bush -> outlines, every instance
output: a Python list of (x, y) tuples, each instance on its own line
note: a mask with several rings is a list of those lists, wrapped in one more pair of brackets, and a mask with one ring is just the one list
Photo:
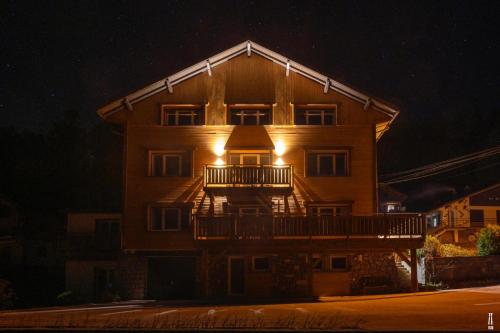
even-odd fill
[(439, 249), (440, 256), (445, 257), (466, 256), (476, 256), (477, 254), (475, 249), (469, 249), (454, 245), (455, 244), (442, 244)]
[(482, 256), (489, 255), (500, 255), (500, 226), (496, 225), (489, 225), (481, 230), (476, 244), (478, 253)]
[(61, 293), (56, 297), (56, 303), (59, 305), (73, 305), (81, 303), (81, 299), (80, 299), (79, 295), (71, 291), (65, 291)]
[(423, 248), (417, 251), (417, 255), (420, 257), (443, 257), (466, 256), (476, 256), (477, 254), (474, 249), (469, 249), (465, 248), (452, 244), (442, 244), (439, 239), (431, 235), (427, 235), (424, 244)]
[(442, 244), (441, 243), (438, 238), (435, 237), (431, 235), (427, 235), (422, 249), (424, 257), (425, 256), (432, 256), (432, 257), (436, 256), (440, 256), (440, 248)]
[(16, 299), (16, 295), (9, 281), (2, 279), (0, 279), (0, 309), (6, 309), (11, 308), (14, 306), (14, 302)]

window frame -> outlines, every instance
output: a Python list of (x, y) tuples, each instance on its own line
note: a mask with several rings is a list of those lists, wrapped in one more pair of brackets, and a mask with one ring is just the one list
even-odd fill
[[(351, 215), (352, 209), (352, 205), (350, 204), (342, 204), (338, 203), (340, 204), (327, 204), (315, 205), (313, 204), (308, 206), (308, 211), (309, 215), (314, 216), (331, 216), (328, 214), (321, 214), (321, 210), (324, 209), (332, 209), (333, 216), (347, 216)], [(337, 209), (341, 209), (343, 208), (347, 209), (346, 210), (346, 215), (338, 214)], [(316, 208), (316, 213), (314, 214), (312, 210)]]
[[(227, 106), (226, 124), (231, 125), (252, 126), (244, 123), (245, 117), (256, 117), (256, 124), (253, 126), (257, 126), (274, 125), (273, 104), (233, 104)], [(240, 124), (233, 124), (231, 120), (232, 119), (233, 111), (239, 111), (243, 114), (239, 115), (240, 119)], [(261, 124), (261, 117), (265, 116), (265, 114), (260, 115), (260, 112), (266, 111), (269, 118), (269, 124)], [(256, 115), (251, 115), (251, 113), (256, 113)], [(246, 111), (249, 114), (245, 114)]]
[[(263, 273), (264, 272), (271, 272), (271, 264), (270, 257), (268, 256), (252, 256), (252, 271), (255, 272)], [(265, 269), (260, 269), (256, 268), (256, 260), (258, 259), (266, 259), (267, 261), (268, 267)]]
[[(193, 172), (193, 163), (194, 159), (193, 152), (194, 151), (186, 149), (187, 150), (148, 150), (148, 158), (147, 175), (150, 177), (166, 178), (179, 177), (192, 177), (194, 173)], [(167, 165), (166, 160), (167, 157), (179, 157), (178, 174), (176, 175), (166, 175), (166, 169)], [(154, 174), (155, 167), (154, 162), (154, 157), (161, 154), (162, 158), (162, 174), (158, 175)], [(183, 169), (186, 163), (190, 165), (189, 169), (186, 175), (182, 174), (185, 172)], [(184, 158), (187, 153), (190, 161), (185, 161)]]
[[(200, 104), (162, 104), (160, 108), (161, 108), (160, 117), (160, 122), (161, 126), (175, 127), (198, 126), (202, 126), (206, 125), (206, 105)], [(187, 113), (190, 112), (191, 120), (191, 124), (185, 125), (179, 124), (179, 113)], [(168, 114), (174, 112), (175, 112), (175, 125), (168, 124)], [(195, 117), (196, 112), (200, 112), (200, 124), (196, 124)]]
[[(163, 232), (182, 231), (182, 208), (183, 207), (154, 205), (150, 205), (148, 208), (148, 231), (155, 232)], [(169, 228), (166, 228), (166, 222), (165, 215), (166, 217), (165, 210), (177, 210), (177, 228), (173, 229)], [(153, 209), (161, 209), (161, 223), (162, 229), (153, 229)]]
[[(324, 150), (306, 150), (304, 159), (305, 167), (304, 166), (305, 177), (347, 177), (351, 176), (351, 149), (326, 149)], [(332, 162), (332, 174), (320, 174), (320, 157), (331, 156)], [(339, 175), (337, 171), (337, 161), (336, 159), (337, 155), (344, 155), (344, 174)], [(315, 166), (315, 174), (311, 174), (311, 167), (309, 164), (309, 155), (316, 155)]]
[[(294, 125), (301, 126), (338, 126), (338, 104), (298, 104), (294, 105), (293, 112), (293, 121)], [(309, 117), (314, 116), (320, 116), (321, 120), (321, 124), (309, 124)], [(299, 112), (304, 114), (305, 124), (298, 123), (297, 121)], [(331, 113), (332, 117), (332, 124), (325, 124), (325, 116)]]
[[(485, 214), (484, 209), (470, 209), (469, 214), (470, 226), (484, 226), (485, 224)], [(472, 217), (473, 212), (481, 215), (481, 218), (476, 220), (476, 218), (475, 217), (473, 222), (473, 217), (473, 215)]]
[[(346, 255), (330, 255), (329, 258), (329, 271), (332, 272), (346, 272), (350, 270), (350, 268), (349, 257)], [(333, 265), (333, 261), (334, 259), (338, 259), (340, 258), (345, 260), (345, 268), (334, 268)]]

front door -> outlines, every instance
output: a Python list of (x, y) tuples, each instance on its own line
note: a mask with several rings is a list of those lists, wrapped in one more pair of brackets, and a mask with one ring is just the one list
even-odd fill
[(230, 257), (229, 260), (229, 291), (228, 289), (230, 295), (243, 295), (245, 292), (245, 262), (244, 258), (240, 257)]

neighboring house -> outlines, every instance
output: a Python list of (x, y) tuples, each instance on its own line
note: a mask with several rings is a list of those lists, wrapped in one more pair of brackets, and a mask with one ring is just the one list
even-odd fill
[(117, 293), (116, 276), (117, 262), (121, 247), (120, 242), (121, 215), (109, 213), (68, 213), (67, 226), (68, 259), (65, 264), (66, 290), (74, 292), (83, 300), (90, 301), (99, 301), (107, 298), (106, 293)]
[[(394, 253), (411, 252), (412, 266), (416, 264), (415, 249), (422, 246), (425, 233), (425, 220), (417, 215), (377, 215), (377, 142), (398, 114), (398, 110), (384, 102), (374, 99), (248, 40), (101, 108), (97, 112), (106, 122), (122, 125), (124, 141), (124, 195), (122, 227), (122, 248), (125, 254), (118, 261), (115, 277), (124, 298), (257, 297), (294, 297), (349, 294), (380, 286), (395, 286), (399, 283)], [(412, 269), (413, 287), (416, 290), (416, 269)]]
[(389, 185), (381, 183), (383, 184), (379, 184), (379, 211), (382, 213), (398, 213), (405, 212), (406, 208), (403, 203), (408, 197), (408, 196), (400, 192), (393, 187)]
[(428, 212), (426, 216), (429, 232), (437, 237), (444, 242), (469, 243), (474, 243), (477, 237), (476, 233), (483, 227), (489, 224), (500, 224), (500, 183), (494, 185), (455, 200), (446, 203)]

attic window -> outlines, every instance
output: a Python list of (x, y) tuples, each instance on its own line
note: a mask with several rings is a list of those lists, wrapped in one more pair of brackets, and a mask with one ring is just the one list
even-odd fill
[(229, 106), (228, 119), (228, 124), (235, 125), (268, 125), (272, 124), (272, 107), (269, 105), (235, 105)]
[(336, 105), (310, 105), (295, 105), (294, 120), (295, 125), (322, 125), (326, 126), (331, 125), (337, 125), (337, 109)]
[(205, 116), (204, 107), (200, 105), (162, 105), (161, 114), (161, 124), (165, 126), (184, 126), (205, 125)]

